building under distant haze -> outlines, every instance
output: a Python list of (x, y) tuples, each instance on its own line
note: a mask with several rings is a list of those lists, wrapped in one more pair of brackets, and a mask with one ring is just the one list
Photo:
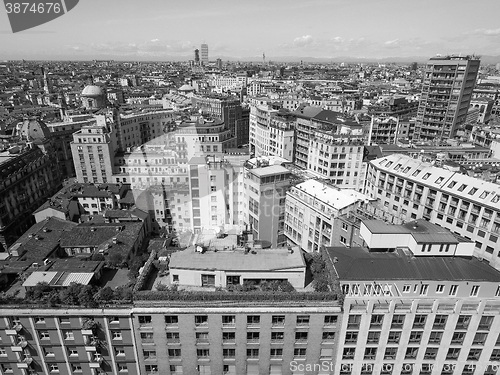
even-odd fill
[(204, 65), (208, 64), (209, 60), (208, 49), (208, 44), (202, 44), (201, 47), (201, 63)]
[(427, 64), (424, 75), (422, 93), (418, 110), (416, 126), (414, 134), (414, 141), (442, 141), (458, 136), (465, 123), (481, 60), (474, 56), (441, 56), (431, 58)]

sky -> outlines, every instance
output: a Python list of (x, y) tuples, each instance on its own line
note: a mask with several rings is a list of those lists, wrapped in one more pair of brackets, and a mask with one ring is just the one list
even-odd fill
[(67, 14), (39, 27), (12, 34), (5, 9), (0, 8), (0, 60), (17, 59), (85, 60), (100, 59), (129, 60), (193, 60), (193, 51), (203, 43), (208, 43), (210, 60), (218, 57), (257, 61), (265, 53), (267, 60), (284, 57), (336, 58), (341, 57), (372, 58), (430, 56), (454, 53), (500, 56), (500, 0), (351, 0), (100, 0), (80, 0), (79, 4)]

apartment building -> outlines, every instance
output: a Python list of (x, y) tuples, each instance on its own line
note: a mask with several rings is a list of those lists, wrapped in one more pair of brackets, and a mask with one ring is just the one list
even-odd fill
[[(388, 252), (372, 251), (365, 248), (326, 248), (324, 252), (330, 270), (337, 275), (345, 296), (343, 309), (344, 316), (340, 327), (336, 374), (496, 374), (500, 357), (500, 317), (498, 313), (500, 305), (500, 273), (486, 263), (473, 257), (445, 256), (437, 250), (441, 247), (438, 238), (432, 245), (431, 256), (420, 252), (412, 252), (400, 242), (391, 240), (398, 231), (394, 229), (381, 233), (372, 227), (387, 247), (397, 247)], [(430, 243), (434, 238), (427, 237)]]
[(54, 165), (55, 159), (53, 154), (45, 152), (40, 148), (20, 146), (16, 145), (11, 147), (7, 150), (0, 152), (0, 251), (4, 251), (34, 223), (32, 213), (50, 197), (60, 187), (61, 179), (58, 169)]
[(264, 156), (278, 156), (286, 159), (292, 163), (294, 157), (295, 137), (294, 121), (295, 117), (288, 111), (274, 109), (268, 105), (252, 105), (250, 112), (250, 151), (255, 157)]
[(341, 189), (310, 179), (293, 187), (286, 193), (284, 233), (289, 244), (300, 246), (303, 251), (312, 252), (318, 252), (321, 246), (350, 246), (352, 239), (348, 232), (348, 224), (339, 222), (339, 218), (357, 210), (369, 199), (363, 194), (351, 189)]
[(414, 141), (441, 141), (454, 138), (463, 130), (480, 65), (480, 60), (474, 56), (444, 56), (431, 58), (426, 65), (422, 90), (414, 135)]
[(245, 198), (248, 215), (245, 219), (245, 223), (251, 227), (255, 239), (270, 241), (273, 247), (282, 246), (287, 242), (284, 233), (285, 207), (285, 201), (286, 193), (294, 182), (294, 176), (288, 169), (278, 163), (273, 165), (273, 159), (264, 159), (263, 163), (258, 158), (249, 160), (245, 165), (245, 171), (244, 180), (246, 192)]
[(33, 374), (58, 374), (71, 375), (77, 373), (94, 375), (101, 374), (141, 374), (135, 343), (133, 320), (130, 307), (90, 309), (39, 308), (35, 311), (31, 308), (13, 308), (4, 306), (0, 315), (0, 370), (2, 374), (24, 375)]
[(379, 205), (405, 221), (409, 221), (422, 218), (448, 229), (453, 232), (476, 242), (474, 255), (488, 261), (494, 268), (500, 268), (498, 237), (500, 233), (500, 196), (498, 192), (498, 185), (436, 166), (408, 156), (395, 154), (371, 161), (367, 173), (367, 180), (365, 192), (369, 197), (380, 201)]
[(323, 130), (316, 130), (310, 140), (307, 170), (320, 178), (328, 180), (332, 183), (342, 188), (353, 189), (362, 192), (364, 185), (367, 164), (364, 161), (365, 150), (362, 137), (353, 138), (343, 135), (337, 135), (331, 131)]
[(244, 188), (243, 183), (243, 166), (246, 156), (234, 155), (195, 157), (189, 161), (189, 181), (191, 209), (190, 216), (192, 230), (197, 233), (206, 229), (222, 228), (228, 230), (235, 227), (242, 227), (244, 218), (243, 201)]
[(96, 125), (88, 125), (81, 127), (83, 128), (73, 134), (73, 141), (71, 144), (71, 149), (76, 173), (76, 177), (79, 182), (104, 183), (111, 182), (113, 174), (113, 164), (115, 153), (117, 149), (115, 132), (107, 125), (98, 122)]

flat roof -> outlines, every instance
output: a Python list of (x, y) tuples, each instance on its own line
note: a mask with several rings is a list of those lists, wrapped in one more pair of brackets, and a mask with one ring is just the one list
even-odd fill
[(477, 281), (500, 282), (500, 272), (487, 264), (473, 257), (469, 258), (463, 257), (414, 257), (400, 250), (392, 252), (371, 252), (362, 248), (329, 247), (325, 249), (330, 262), (335, 269), (341, 281), (405, 280), (432, 280), (455, 281)]
[(341, 189), (333, 187), (313, 179), (309, 179), (302, 183), (298, 184), (295, 188), (304, 192), (324, 203), (329, 205), (338, 210), (340, 210), (353, 204), (361, 200), (368, 200), (369, 197), (352, 189)]
[(281, 174), (287, 173), (291, 173), (288, 169), (280, 165), (272, 165), (264, 167), (251, 169), (249, 172), (259, 177), (263, 177)]
[[(185, 269), (196, 270), (219, 271), (231, 271), (254, 272), (275, 271), (300, 268), (306, 267), (301, 251), (295, 249), (291, 254), (287, 248), (282, 248), (258, 250), (252, 250), (246, 254), (243, 249), (231, 251), (208, 251), (204, 253), (196, 252), (194, 247), (189, 247), (188, 249), (173, 253), (170, 260), (170, 269)], [(253, 255), (252, 251), (256, 252)]]

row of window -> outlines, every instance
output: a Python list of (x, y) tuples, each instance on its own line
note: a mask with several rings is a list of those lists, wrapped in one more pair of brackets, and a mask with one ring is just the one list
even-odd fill
[[(222, 315), (222, 325), (234, 325), (236, 321), (236, 315)], [(285, 325), (285, 315), (273, 315), (271, 319), (272, 325)], [(208, 324), (208, 315), (195, 315), (194, 318), (195, 325), (203, 325)], [(300, 315), (296, 317), (296, 325), (308, 325), (310, 320), (310, 315)], [(247, 325), (259, 325), (261, 320), (259, 315), (247, 315)], [(165, 318), (165, 325), (178, 325), (178, 315), (167, 315)], [(338, 319), (338, 315), (328, 315), (324, 317), (324, 325), (335, 325)], [(138, 318), (140, 324), (152, 324), (152, 316), (139, 316)]]
[[(439, 315), (441, 314), (435, 316), (433, 323), (433, 329), (444, 329), (447, 322), (448, 315)], [(413, 324), (413, 328), (423, 329), (427, 320), (427, 314), (418, 314), (414, 316)], [(494, 316), (482, 316), (477, 329), (480, 330), (489, 330), (493, 321)], [(460, 315), (457, 322), (456, 329), (468, 329), (468, 328), (472, 315)], [(407, 315), (393, 315), (391, 323), (391, 328), (401, 328), (405, 321)], [(373, 314), (370, 318), (370, 327), (381, 327), (384, 320), (384, 315), (380, 314)], [(348, 328), (359, 328), (361, 320), (361, 315), (351, 314), (348, 318)]]
[[(404, 353), (404, 359), (416, 359), (420, 349), (424, 349), (419, 347), (407, 347)], [(378, 352), (378, 347), (369, 347), (364, 349), (363, 359), (368, 360), (374, 360)], [(483, 349), (474, 348), (469, 350), (467, 357), (467, 360), (476, 361), (480, 359)], [(384, 354), (384, 360), (395, 360), (398, 353), (398, 347), (386, 348)], [(446, 360), (457, 360), (460, 355), (462, 348), (449, 348), (446, 355)], [(432, 360), (436, 359), (439, 348), (425, 348), (424, 359), (427, 360)], [(348, 347), (343, 349), (342, 359), (349, 360), (355, 357), (356, 348), (352, 347)], [(489, 359), (491, 361), (500, 361), (500, 349), (493, 349)]]

